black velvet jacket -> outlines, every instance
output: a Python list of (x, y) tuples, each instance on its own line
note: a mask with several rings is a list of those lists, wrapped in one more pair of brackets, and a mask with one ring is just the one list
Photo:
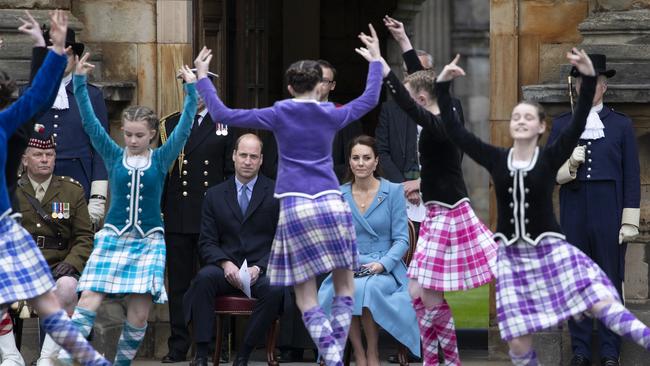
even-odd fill
[(576, 109), (570, 124), (554, 142), (536, 150), (534, 156), (527, 167), (519, 168), (512, 167), (512, 149), (494, 146), (482, 141), (463, 127), (454, 111), (449, 89), (451, 82), (436, 83), (435, 87), (442, 118), (449, 136), (460, 148), (479, 164), (488, 170), (494, 183), (496, 193), (498, 218), (495, 238), (504, 241), (507, 246), (521, 239), (535, 246), (543, 238), (549, 236), (565, 239), (553, 212), (552, 194), (554, 190), (556, 173), (560, 167), (570, 156), (584, 129), (595, 91), (596, 77), (584, 77)]
[[(462, 153), (448, 137), (443, 123), (439, 116), (433, 114), (415, 102), (401, 82), (394, 73), (390, 72), (384, 80), (387, 89), (401, 109), (415, 122), (422, 127), (419, 142), (421, 189), (424, 203), (432, 201), (448, 207), (453, 207), (461, 201), (468, 198), (461, 165), (462, 161)], [(409, 73), (421, 70), (422, 66), (414, 50), (403, 54)], [(451, 104), (457, 119), (460, 123), (464, 123), (461, 104), (457, 99), (452, 99)]]

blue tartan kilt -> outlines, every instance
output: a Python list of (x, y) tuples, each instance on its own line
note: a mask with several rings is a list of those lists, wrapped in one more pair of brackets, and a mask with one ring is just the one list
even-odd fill
[(167, 301), (167, 296), (164, 285), (164, 275), (166, 250), (164, 236), (161, 231), (156, 231), (143, 238), (136, 230), (129, 231), (118, 236), (114, 230), (105, 227), (95, 234), (94, 248), (85, 267), (78, 284), (78, 292), (88, 290), (118, 297), (130, 294), (151, 294), (154, 303), (163, 303)]
[(54, 288), (55, 284), (49, 267), (42, 254), (29, 233), (12, 218), (7, 215), (0, 219), (0, 305), (8, 305), (16, 301), (31, 299), (43, 294)]

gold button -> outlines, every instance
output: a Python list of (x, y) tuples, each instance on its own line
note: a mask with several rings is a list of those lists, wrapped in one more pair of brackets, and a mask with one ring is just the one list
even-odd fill
[(207, 160), (205, 160), (204, 163), (204, 165), (209, 165), (209, 161)]
[(182, 193), (183, 196), (187, 196), (189, 194), (185, 191), (183, 192)]
[(187, 186), (188, 182), (187, 184), (187, 181), (183, 181), (182, 184), (183, 186)]
[(186, 170), (182, 171), (183, 176), (184, 175), (187, 175), (188, 174)]

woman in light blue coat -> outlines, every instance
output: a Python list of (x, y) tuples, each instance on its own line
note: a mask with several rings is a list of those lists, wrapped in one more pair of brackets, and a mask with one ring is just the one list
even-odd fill
[[(402, 186), (378, 177), (378, 157), (374, 138), (363, 135), (352, 140), (348, 156), (349, 162), (348, 177), (350, 182), (341, 186), (342, 195), (350, 205), (357, 237), (357, 245), (361, 267), (355, 276), (354, 310), (349, 335), (354, 351), (357, 366), (380, 366), (378, 355), (378, 326), (382, 327), (398, 341), (409, 348), (412, 353), (419, 356), (420, 352), (420, 338), (416, 318), (407, 289), (406, 266), (402, 259), (408, 248), (408, 231), (406, 209), (406, 203)], [(334, 289), (331, 275), (325, 279), (319, 290), (319, 302), (326, 312), (330, 311)], [(360, 324), (363, 327), (367, 343), (367, 351), (363, 347)], [(357, 278), (362, 272), (366, 274)]]

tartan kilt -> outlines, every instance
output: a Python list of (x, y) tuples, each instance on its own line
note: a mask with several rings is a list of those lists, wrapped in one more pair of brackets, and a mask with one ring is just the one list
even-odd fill
[(268, 265), (268, 276), (272, 285), (287, 286), (302, 283), (321, 274), (328, 273), (337, 268), (345, 268), (354, 271), (358, 266), (358, 255), (356, 245), (356, 234), (349, 206), (342, 196), (334, 193), (325, 195), (312, 199), (296, 196), (287, 196), (280, 199), (280, 212), (279, 219)]
[(114, 296), (122, 296), (133, 293), (140, 294), (151, 294), (155, 303), (165, 303), (167, 299), (164, 283), (165, 260), (166, 250), (164, 236), (160, 230), (143, 237), (135, 230), (128, 231), (119, 236), (111, 229), (106, 227), (95, 234), (94, 247), (79, 281), (78, 292), (89, 290)]
[(469, 203), (466, 199), (452, 208), (435, 203), (427, 203), (427, 214), (420, 228), (419, 237), (415, 252), (409, 266), (408, 277), (415, 280), (424, 288), (441, 292), (466, 290), (479, 287), (493, 280), (496, 271), (497, 245), (492, 238), (493, 235), (476, 216)]
[(501, 337), (507, 341), (517, 337), (536, 332), (557, 325), (571, 317), (579, 319), (598, 302), (605, 299), (613, 299), (620, 301), (617, 291), (601, 268), (577, 248), (564, 240), (547, 236), (535, 246), (520, 241), (509, 246), (500, 246), (498, 256), (498, 269), (496, 285), (497, 309), (497, 316)]
[(43, 294), (54, 288), (55, 284), (51, 271), (40, 250), (29, 233), (12, 218), (7, 215), (0, 219), (0, 305), (9, 305), (15, 301), (31, 299)]

